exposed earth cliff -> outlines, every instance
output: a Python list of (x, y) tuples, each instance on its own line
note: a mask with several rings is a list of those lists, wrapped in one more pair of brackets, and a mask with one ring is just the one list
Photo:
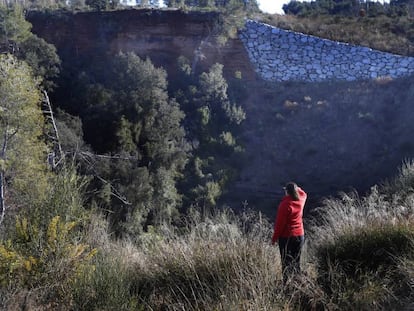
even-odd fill
[(227, 198), (238, 208), (245, 200), (250, 208), (259, 207), (273, 215), (272, 209), (281, 195), (281, 185), (290, 180), (294, 180), (301, 184), (315, 201), (323, 195), (334, 195), (339, 191), (353, 188), (362, 191), (394, 174), (403, 160), (414, 156), (414, 142), (412, 136), (414, 129), (412, 102), (414, 95), (413, 77), (391, 81), (382, 79), (361, 82), (285, 83), (269, 83), (257, 79), (242, 42), (233, 38), (222, 48), (214, 44), (214, 27), (217, 16), (212, 13), (184, 13), (179, 11), (128, 10), (111, 12), (71, 13), (53, 17), (40, 14), (33, 14), (29, 16), (34, 32), (56, 46), (65, 66), (76, 65), (92, 61), (105, 66), (105, 58), (121, 51), (133, 51), (142, 57), (150, 57), (154, 64), (165, 67), (170, 79), (174, 78), (177, 57), (184, 55), (201, 71), (218, 62), (224, 64), (225, 75), (232, 76), (236, 70), (241, 72), (245, 85), (241, 104), (246, 111), (247, 119), (243, 126), (243, 138), (245, 150), (245, 163), (239, 178), (230, 189)]
[(142, 58), (149, 57), (156, 66), (162, 66), (167, 70), (170, 77), (174, 77), (178, 56), (184, 56), (189, 59), (198, 71), (204, 70), (216, 62), (225, 64), (225, 70), (227, 74), (233, 75), (236, 70), (241, 71), (245, 79), (253, 79), (255, 75), (241, 41), (237, 39), (230, 39), (225, 46), (218, 46), (215, 41), (218, 15), (214, 13), (188, 13), (178, 10), (160, 10), (144, 9), (136, 10), (130, 9), (121, 11), (48, 14), (33, 12), (27, 17), (33, 25), (33, 32), (39, 35), (57, 47), (59, 54), (64, 62), (71, 62), (92, 60), (105, 62), (106, 57), (122, 52), (134, 52)]

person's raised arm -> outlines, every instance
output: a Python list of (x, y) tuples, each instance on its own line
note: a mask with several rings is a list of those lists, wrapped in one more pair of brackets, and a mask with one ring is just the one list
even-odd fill
[(307, 194), (302, 188), (298, 187), (297, 186), (297, 191), (299, 195), (299, 198), (303, 200), (306, 200), (307, 196)]

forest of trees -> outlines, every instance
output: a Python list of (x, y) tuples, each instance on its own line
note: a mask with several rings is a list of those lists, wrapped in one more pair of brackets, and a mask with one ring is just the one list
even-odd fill
[[(2, 48), (8, 55), (3, 62), (15, 64), (18, 68), (27, 66), (25, 77), (32, 79), (37, 93), (31, 96), (34, 104), (44, 111), (45, 91), (52, 95), (54, 111), (54, 124), (56, 128), (52, 128), (49, 115), (36, 119), (39, 133), (32, 136), (39, 140), (39, 145), (31, 146), (36, 152), (20, 143), (11, 128), (11, 122), (23, 122), (8, 119), (5, 115), (2, 127), (4, 133), (2, 158), (6, 169), (2, 172), (2, 184), (5, 194), (2, 201), (7, 206), (13, 202), (9, 195), (16, 190), (14, 184), (32, 181), (17, 179), (16, 168), (29, 173), (29, 167), (21, 163), (13, 165), (12, 158), (19, 154), (18, 160), (24, 161), (23, 153), (11, 149), (12, 141), (27, 151), (26, 157), (38, 155), (39, 167), (42, 163), (46, 176), (46, 159), (48, 153), (54, 163), (61, 161), (54, 136), (59, 137), (60, 147), (67, 161), (73, 161), (79, 174), (88, 178), (87, 201), (91, 208), (96, 208), (106, 214), (117, 234), (134, 236), (150, 225), (179, 222), (181, 213), (195, 207), (205, 208), (214, 206), (225, 191), (226, 186), (237, 174), (237, 163), (243, 150), (238, 139), (238, 127), (245, 118), (244, 110), (229, 95), (228, 84), (223, 75), (223, 65), (215, 64), (206, 72), (195, 74), (191, 71), (191, 64), (183, 57), (177, 60), (181, 69), (177, 82), (169, 83), (165, 69), (154, 67), (149, 58), (144, 60), (132, 53), (116, 55), (104, 68), (97, 68), (94, 63), (78, 72), (67, 71), (61, 66), (55, 48), (30, 32), (31, 25), (26, 21), (21, 6), (2, 7), (1, 13), (4, 18), (1, 30)], [(20, 89), (13, 83), (3, 93)], [(15, 118), (16, 113), (5, 106), (3, 109)], [(63, 72), (57, 79), (60, 68)], [(34, 131), (27, 122), (30, 131)]]
[(353, 16), (361, 15), (362, 16), (368, 16), (389, 15), (393, 16), (412, 15), (414, 11), (414, 2), (410, 0), (392, 0), (389, 2), (369, 1), (343, 0), (319, 0), (310, 2), (304, 1), (291, 1), (288, 3), (283, 5), (283, 9), (286, 14), (304, 16), (332, 15)]
[(65, 102), (63, 106), (68, 108), (82, 120), (86, 144), (67, 146), (80, 159), (82, 174), (92, 176), (91, 186), (97, 194), (90, 199), (97, 205), (109, 212), (118, 230), (138, 233), (144, 225), (176, 221), (179, 217), (179, 210), (184, 211), (192, 206), (213, 206), (234, 172), (232, 163), (235, 153), (241, 153), (241, 148), (237, 140), (237, 127), (245, 117), (243, 110), (229, 99), (227, 92), (228, 85), (223, 76), (222, 65), (217, 64), (197, 78), (187, 71), (190, 65), (183, 60), (183, 77), (178, 80), (190, 83), (168, 91), (166, 71), (155, 67), (149, 59), (143, 60), (134, 54), (118, 54), (104, 73), (80, 72), (70, 88), (76, 95)]
[(256, 0), (137, 0), (133, 1), (113, 0), (28, 0), (19, 0), (15, 1), (1, 0), (0, 5), (7, 6), (17, 4), (25, 8), (32, 9), (54, 9), (52, 10), (61, 9), (92, 10), (102, 11), (107, 10), (122, 9), (133, 6), (138, 7), (153, 7), (157, 8), (159, 7), (178, 8), (200, 10), (225, 10), (240, 7), (248, 11), (258, 11), (258, 5)]

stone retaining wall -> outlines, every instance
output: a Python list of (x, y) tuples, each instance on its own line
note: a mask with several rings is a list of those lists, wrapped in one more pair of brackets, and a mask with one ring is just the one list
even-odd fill
[(254, 21), (248, 20), (244, 28), (239, 35), (257, 72), (264, 80), (273, 81), (306, 81), (315, 82), (334, 79), (351, 81), (355, 80), (372, 79), (382, 77), (389, 77), (394, 78), (411, 75), (414, 71), (414, 57), (407, 57), (383, 52), (364, 47), (352, 45), (285, 30)]

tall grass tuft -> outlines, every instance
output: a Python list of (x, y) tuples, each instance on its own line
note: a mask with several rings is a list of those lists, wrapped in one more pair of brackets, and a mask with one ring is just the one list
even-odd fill
[(413, 201), (414, 162), (405, 162), (396, 178), (380, 186), (376, 186), (364, 197), (359, 197), (356, 193), (342, 194), (341, 199), (327, 199), (322, 207), (318, 208), (318, 217), (310, 230), (312, 257), (317, 271), (315, 281), (323, 291), (326, 297), (330, 297), (330, 304), (336, 309), (381, 310), (392, 310), (407, 302), (400, 297), (413, 296), (412, 279), (409, 272), (414, 255), (414, 242)]

